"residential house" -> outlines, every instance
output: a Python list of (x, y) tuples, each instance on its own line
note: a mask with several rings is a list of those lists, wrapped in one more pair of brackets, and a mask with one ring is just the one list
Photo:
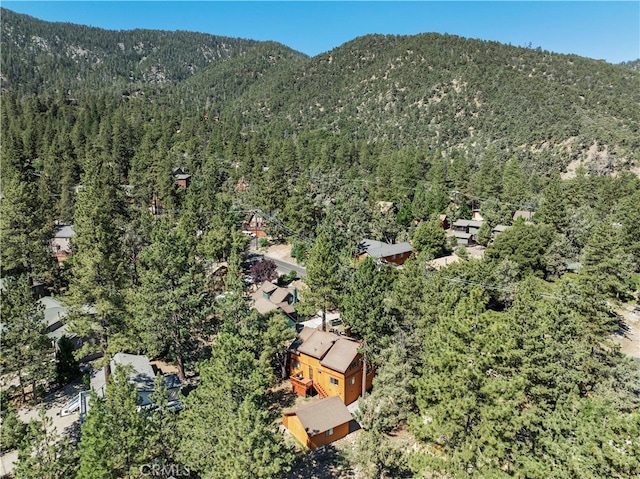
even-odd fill
[(392, 244), (370, 239), (363, 239), (358, 245), (358, 251), (356, 255), (359, 262), (367, 256), (370, 256), (382, 262), (400, 265), (404, 263), (409, 258), (412, 253), (412, 249), (411, 244), (407, 242)]
[(68, 258), (68, 256), (72, 254), (72, 238), (76, 235), (72, 225), (58, 224), (51, 242), (52, 253), (56, 255), (58, 262), (61, 262)]
[[(136, 386), (138, 397), (138, 402), (140, 407), (148, 406), (153, 403), (150, 397), (153, 393), (156, 374), (147, 356), (129, 354), (120, 352), (113, 356), (110, 363), (111, 371), (113, 374), (119, 365), (128, 369), (129, 382)], [(167, 391), (169, 401), (175, 401), (179, 400), (179, 392), (181, 388), (181, 382), (176, 374), (168, 374), (163, 376), (163, 383)], [(98, 371), (94, 371), (90, 380), (91, 389), (95, 391), (99, 398), (104, 396), (106, 390), (103, 369)]]
[(291, 290), (279, 286), (273, 282), (265, 281), (255, 292), (251, 294), (253, 301), (252, 307), (257, 310), (259, 314), (267, 314), (275, 310), (280, 310), (295, 323), (296, 317), (296, 310), (295, 305), (298, 301), (297, 294), (297, 289)]
[(339, 396), (343, 403), (347, 405), (357, 400), (364, 390), (371, 389), (374, 373), (373, 368), (369, 368), (365, 363), (361, 354), (358, 350), (361, 343), (355, 339), (305, 327), (300, 332), (290, 348), (290, 381), (294, 391), (298, 394), (306, 396), (317, 394), (323, 397)]
[[(479, 230), (484, 221), (460, 219), (455, 221), (452, 225), (452, 229), (455, 235), (458, 240), (458, 244), (473, 244), (477, 242), (477, 237)], [(470, 236), (467, 237), (457, 234), (460, 233), (466, 233)]]
[(181, 167), (173, 168), (173, 174), (176, 185), (180, 186), (185, 189), (189, 187), (191, 180), (191, 175), (185, 173)]
[(499, 234), (503, 232), (507, 229), (509, 228), (509, 226), (501, 225), (497, 225), (491, 230), (492, 239), (495, 239)]
[(343, 438), (358, 427), (347, 408), (337, 395), (312, 402), (293, 411), (284, 413), (282, 419), (284, 427), (305, 446), (312, 450)]
[(242, 223), (241, 230), (252, 233), (256, 236), (261, 238), (267, 236), (265, 229), (267, 224), (262, 214), (258, 211), (254, 211), (249, 214)]
[(470, 246), (474, 244), (472, 237), (472, 235), (463, 231), (455, 230), (453, 230), (452, 233), (456, 240), (456, 245), (459, 246)]

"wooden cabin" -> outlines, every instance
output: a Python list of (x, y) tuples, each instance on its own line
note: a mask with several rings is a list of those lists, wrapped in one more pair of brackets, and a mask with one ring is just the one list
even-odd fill
[(358, 251), (356, 255), (359, 262), (367, 256), (369, 256), (386, 263), (391, 263), (399, 265), (403, 264), (408, 259), (412, 253), (412, 248), (410, 243), (406, 242), (394, 244), (390, 244), (375, 240), (369, 239), (363, 239), (358, 245)]
[(284, 413), (282, 418), (283, 424), (293, 436), (309, 449), (313, 450), (321, 446), (329, 444), (348, 435), (356, 426), (352, 427), (353, 419), (348, 409), (336, 395), (315, 401), (296, 410)]
[(315, 329), (304, 327), (290, 347), (290, 380), (293, 389), (298, 395), (309, 396), (317, 394), (322, 398), (338, 396), (346, 406), (357, 400), (363, 393), (363, 382), (365, 391), (371, 389), (374, 372), (372, 368), (366, 368), (361, 353), (357, 351), (361, 343), (354, 339)]

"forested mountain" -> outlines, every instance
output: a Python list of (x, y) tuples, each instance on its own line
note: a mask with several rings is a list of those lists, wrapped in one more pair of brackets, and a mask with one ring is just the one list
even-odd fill
[[(2, 9), (0, 133), (0, 262), (3, 344), (0, 374), (16, 379), (2, 394), (2, 444), (19, 449), (15, 479), (137, 477), (157, 466), (177, 467), (170, 474), (200, 478), (405, 477), (631, 478), (640, 476), (640, 366), (614, 341), (632, 337), (631, 321), (640, 299), (640, 74), (629, 66), (445, 35), (427, 34), (408, 37), (367, 35), (311, 59), (280, 44), (181, 32), (113, 32), (74, 25), (46, 23)], [(311, 454), (277, 427), (295, 400), (285, 376), (289, 347), (297, 332), (290, 324), (330, 310), (340, 312), (343, 326), (364, 344), (359, 350), (376, 376), (356, 418), (363, 428), (323, 455)], [(78, 371), (70, 346), (55, 356), (43, 324), (46, 314), (33, 295), (34, 284), (45, 285), (69, 310), (64, 327), (85, 340), (75, 356), (97, 355), (96, 370), (117, 353), (143, 354), (174, 366), (189, 392), (181, 412), (172, 415), (161, 380), (154, 388), (152, 409), (138, 411), (138, 394), (123, 370), (105, 371), (107, 399), (93, 404), (80, 430), (62, 439), (53, 434), (45, 412), (27, 428), (12, 405), (40, 401), (53, 384), (65, 385)], [(246, 280), (277, 268), (268, 261), (249, 266), (255, 256), (252, 248), (287, 245), (307, 274), (295, 288), (297, 318), (257, 311)], [(363, 240), (410, 244), (413, 254), (400, 268), (371, 257), (359, 261)], [(67, 259), (58, 264), (50, 240), (61, 223), (74, 226)], [(477, 231), (453, 231), (446, 223), (483, 217)], [(252, 242), (245, 228), (260, 216), (266, 237)], [(449, 266), (433, 270), (434, 259)]]
[(141, 30), (116, 32), (68, 24), (50, 23), (2, 10), (3, 88), (11, 92), (65, 93), (74, 98), (116, 86), (124, 97), (157, 94), (160, 85), (163, 105), (172, 107), (176, 117), (224, 116), (242, 130), (281, 136), (294, 132), (321, 130), (371, 142), (388, 141), (397, 146), (417, 146), (479, 155), (489, 145), (503, 161), (513, 156), (525, 164), (546, 165), (546, 169), (566, 169), (575, 159), (602, 173), (638, 165), (640, 146), (640, 74), (632, 68), (579, 57), (447, 35), (425, 34), (412, 36), (370, 35), (358, 38), (318, 57), (308, 58), (281, 45), (186, 32), (166, 32)]
[[(181, 31), (175, 32), (147, 30), (113, 31), (65, 23), (44, 22), (28, 16), (2, 9), (2, 87), (24, 93), (40, 93), (64, 90), (74, 97), (88, 91), (117, 85), (121, 88), (137, 88), (140, 84), (176, 82), (182, 81), (202, 70), (209, 64), (239, 55), (259, 45), (257, 41)], [(301, 58), (305, 56), (290, 50), (291, 55)]]

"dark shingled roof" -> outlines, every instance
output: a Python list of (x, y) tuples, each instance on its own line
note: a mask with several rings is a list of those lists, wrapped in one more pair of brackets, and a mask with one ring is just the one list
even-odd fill
[(375, 258), (383, 258), (395, 255), (407, 253), (413, 251), (410, 243), (406, 242), (394, 244), (390, 244), (375, 240), (369, 239), (363, 239), (358, 246), (361, 252), (365, 252)]
[(339, 396), (332, 396), (320, 400), (300, 408), (292, 412), (298, 417), (308, 435), (312, 437), (349, 422), (352, 420), (352, 415), (344, 404)]

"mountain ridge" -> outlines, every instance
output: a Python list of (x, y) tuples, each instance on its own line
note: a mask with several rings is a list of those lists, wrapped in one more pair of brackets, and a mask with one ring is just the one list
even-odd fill
[(110, 91), (124, 100), (140, 94), (168, 109), (167, 114), (182, 118), (222, 117), (243, 131), (284, 138), (293, 132), (320, 131), (370, 142), (387, 142), (398, 148), (417, 147), (482, 157), (489, 147), (503, 162), (514, 156), (522, 162), (562, 171), (582, 163), (598, 174), (640, 167), (640, 73), (627, 65), (615, 65), (598, 60), (446, 34), (392, 35), (368, 34), (312, 58), (278, 43), (215, 36), (193, 32), (144, 30), (112, 31), (70, 24), (50, 23), (2, 9), (2, 89), (20, 94), (64, 94), (72, 97)]

